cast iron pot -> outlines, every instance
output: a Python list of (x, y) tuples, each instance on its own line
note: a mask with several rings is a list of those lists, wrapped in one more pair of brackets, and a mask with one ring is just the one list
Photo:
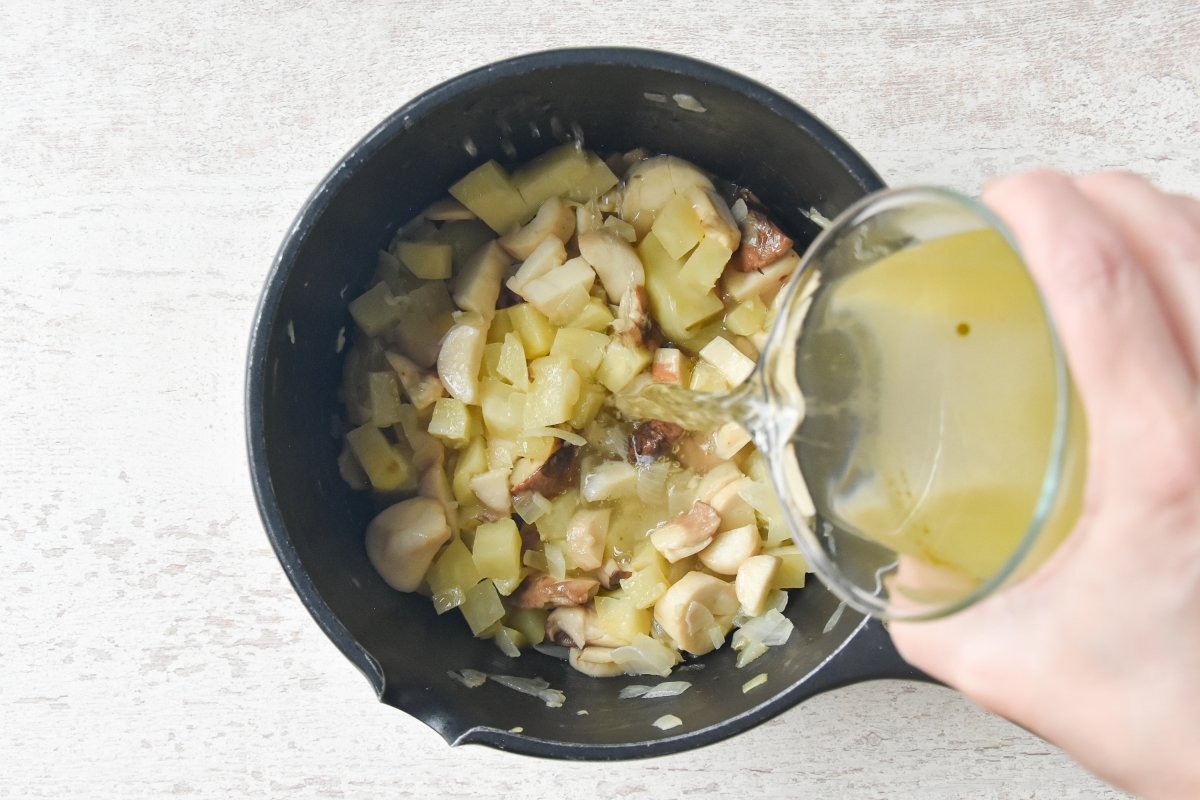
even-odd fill
[[(676, 155), (756, 192), (800, 248), (818, 232), (803, 212), (812, 207), (828, 218), (884, 183), (867, 163), (825, 125), (790, 100), (748, 79), (702, 62), (660, 52), (626, 49), (576, 49), (535, 53), (481, 68), (442, 84), (403, 106), (357, 144), (321, 183), (300, 213), (274, 261), (254, 323), (248, 364), (247, 433), (254, 489), (266, 531), (295, 590), (323, 630), (368, 679), (382, 701), (422, 720), (452, 744), (479, 743), (526, 754), (567, 759), (620, 759), (665, 754), (705, 745), (745, 730), (820, 692), (874, 678), (924, 678), (899, 658), (881, 626), (847, 609), (827, 632), (839, 601), (816, 581), (793, 595), (786, 612), (796, 627), (790, 640), (739, 671), (729, 647), (697, 660), (702, 667), (677, 673), (694, 685), (682, 696), (647, 701), (617, 699), (625, 684), (658, 682), (656, 678), (590, 679), (549, 656), (531, 651), (512, 661), (490, 642), (473, 639), (457, 612), (438, 617), (425, 597), (393, 591), (376, 575), (365, 554), (363, 534), (373, 509), (367, 498), (344, 485), (334, 464), (340, 446), (330, 427), (339, 415), (340, 339), (353, 329), (345, 303), (365, 288), (377, 258), (400, 224), (443, 194), (450, 183), (490, 157), (505, 163), (525, 161), (579, 130), (592, 150), (619, 151), (640, 147)], [(469, 690), (447, 674), (463, 668), (544, 679), (567, 695), (559, 709), (493, 682)], [(670, 712), (684, 724), (664, 733), (650, 723)], [(741, 684), (765, 671), (769, 683), (744, 695)]]

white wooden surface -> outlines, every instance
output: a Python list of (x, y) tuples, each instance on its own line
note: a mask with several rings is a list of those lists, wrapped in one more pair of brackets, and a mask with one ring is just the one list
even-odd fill
[(489, 60), (556, 45), (625, 44), (661, 47), (714, 60), (786, 91), (845, 134), (892, 183), (939, 182), (974, 191), (988, 175), (1048, 163), (1078, 171), (1117, 167), (1138, 169), (1176, 190), (1200, 189), (1200, 8), (1193, 2), (857, 2), (722, 4), (520, 3), (131, 2), (14, 0), (0, 6), (0, 443), (0, 797), (561, 797), (565, 793), (626, 798), (685, 796), (1071, 798), (1117, 796), (1050, 746), (941, 689), (893, 683), (862, 685), (820, 697), (739, 738), (698, 752), (634, 764), (569, 765), (515, 757), (474, 747), (452, 750), (418, 722), (375, 702), (367, 684), (320, 633), (286, 583), (260, 528), (243, 463), (243, 358), (252, 309), (275, 247), (311, 187), (366, 130), (419, 90)]

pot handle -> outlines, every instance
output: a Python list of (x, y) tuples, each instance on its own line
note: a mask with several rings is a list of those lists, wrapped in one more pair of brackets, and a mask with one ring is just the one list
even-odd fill
[(861, 682), (884, 679), (909, 680), (937, 684), (938, 681), (904, 661), (896, 649), (883, 623), (875, 618), (867, 618), (855, 635), (818, 670), (811, 676), (809, 686), (813, 694)]

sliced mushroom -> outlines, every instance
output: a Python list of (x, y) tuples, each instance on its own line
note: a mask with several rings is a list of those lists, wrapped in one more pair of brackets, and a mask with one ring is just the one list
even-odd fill
[(694, 655), (703, 655), (715, 649), (720, 641), (714, 641), (714, 634), (724, 637), (730, 629), (738, 607), (738, 602), (733, 585), (705, 573), (693, 571), (688, 573), (668, 589), (656, 603), (654, 609), (654, 619), (679, 647)]
[(479, 376), (488, 325), (480, 314), (470, 313), (462, 315), (444, 337), (437, 360), (437, 372), (442, 383), (450, 395), (467, 404), (477, 403), (479, 384)]
[(620, 581), (631, 576), (632, 571), (622, 568), (614, 558), (609, 558), (603, 563), (598, 572), (598, 577), (601, 585), (604, 589), (609, 590), (613, 589), (620, 585)]
[(545, 625), (545, 633), (548, 640), (561, 646), (579, 649), (583, 648), (587, 642), (587, 611), (581, 607), (561, 607), (554, 609), (547, 615)]
[(480, 473), (474, 476), (469, 480), (469, 487), (479, 501), (488, 509), (502, 515), (509, 515), (512, 507), (509, 489), (509, 478), (512, 469), (500, 468)]
[(567, 552), (575, 568), (586, 571), (600, 568), (603, 562), (605, 543), (611, 516), (611, 509), (581, 509), (574, 514), (568, 524), (565, 536)]
[(793, 240), (782, 232), (761, 209), (748, 206), (746, 216), (741, 223), (741, 243), (730, 260), (730, 264), (733, 269), (743, 272), (760, 270), (782, 258), (793, 247)]
[(644, 286), (629, 284), (618, 306), (618, 313), (612, 324), (613, 330), (623, 343), (634, 349), (646, 349), (654, 347), (661, 339), (650, 312), (648, 295)]
[(630, 463), (653, 460), (669, 453), (685, 432), (681, 426), (667, 421), (657, 420), (647, 420), (634, 427), (627, 455), (627, 459)]
[(471, 255), (458, 273), (453, 279), (450, 286), (454, 302), (461, 310), (478, 313), (489, 319), (493, 317), (496, 308), (502, 281), (510, 264), (511, 260), (497, 242), (491, 241), (483, 245)]
[(696, 498), (706, 502), (711, 502), (713, 497), (723, 488), (744, 475), (734, 464), (727, 462), (722, 462), (704, 473), (696, 489)]
[(512, 488), (512, 496), (536, 492), (551, 500), (579, 482), (579, 465), (576, 457), (577, 449), (574, 445), (563, 444), (535, 470)]
[(709, 545), (699, 555), (700, 562), (711, 571), (726, 575), (737, 575), (742, 563), (759, 553), (761, 549), (761, 539), (756, 525), (751, 524), (734, 528), (717, 534)]
[(626, 174), (620, 212), (622, 219), (633, 225), (640, 239), (649, 231), (660, 211), (677, 194), (682, 194), (694, 186), (707, 190), (714, 189), (711, 180), (695, 166), (688, 162), (672, 156), (658, 156), (637, 162)]
[(546, 238), (552, 236), (563, 242), (569, 240), (575, 231), (576, 223), (574, 211), (560, 197), (556, 196), (545, 201), (538, 210), (533, 220), (515, 232), (509, 233), (499, 239), (499, 245), (513, 257), (519, 259), (527, 259)]
[(675, 563), (704, 549), (712, 540), (722, 520), (712, 506), (697, 500), (688, 511), (677, 515), (667, 520), (651, 531), (649, 537), (652, 545), (671, 563)]
[(581, 606), (587, 604), (599, 589), (598, 581), (588, 578), (571, 578), (560, 580), (546, 574), (535, 574), (526, 578), (509, 599), (516, 608), (547, 608), (567, 606)]
[(568, 661), (571, 667), (591, 677), (614, 677), (624, 674), (621, 666), (613, 661), (610, 648), (590, 646), (582, 649), (572, 648), (568, 654)]
[(754, 509), (741, 494), (753, 486), (753, 482), (750, 478), (743, 476), (736, 479), (714, 493), (708, 501), (720, 518), (719, 531), (726, 531), (733, 528), (757, 524)]
[(738, 225), (725, 201), (714, 191), (697, 185), (691, 187), (684, 193), (698, 217), (706, 238), (714, 240), (731, 252), (738, 250), (742, 235)]
[(451, 538), (451, 530), (442, 506), (438, 501), (418, 496), (393, 505), (381, 512), (369, 523), (366, 534), (366, 549), (369, 560), (386, 583), (399, 591), (411, 592), (417, 589), (440, 547)]
[(602, 229), (581, 234), (578, 240), (581, 255), (592, 267), (604, 288), (610, 302), (619, 304), (630, 286), (645, 286), (645, 272), (642, 264), (632, 246), (612, 231)]
[(713, 451), (712, 435), (699, 432), (692, 432), (680, 439), (676, 449), (676, 455), (682, 465), (698, 474), (707, 474), (727, 461), (719, 457)]
[(556, 237), (547, 237), (523, 262), (505, 285), (511, 291), (522, 296), (525, 285), (529, 282), (546, 274), (556, 267), (561, 265), (567, 260), (567, 254), (564, 243)]
[(737, 599), (746, 613), (752, 616), (757, 616), (763, 613), (767, 597), (771, 591), (773, 582), (780, 566), (780, 559), (770, 555), (755, 555), (745, 560), (739, 567), (735, 580), (735, 591)]
[(387, 350), (385, 357), (409, 399), (417, 410), (424, 410), (445, 394), (445, 389), (436, 374), (424, 372), (416, 363), (404, 356)]
[(767, 303), (771, 302), (799, 265), (801, 259), (794, 251), (790, 251), (781, 258), (757, 271), (741, 272), (727, 269), (722, 278), (725, 290), (736, 302), (742, 302), (757, 295)]

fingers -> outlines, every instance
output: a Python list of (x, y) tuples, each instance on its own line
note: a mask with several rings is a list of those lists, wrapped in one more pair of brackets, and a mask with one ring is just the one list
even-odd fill
[(1193, 382), (1180, 348), (1164, 318), (1164, 311), (1147, 275), (1107, 219), (1066, 176), (1051, 172), (1034, 172), (1000, 180), (986, 187), (982, 197), (1012, 229), (1024, 258), (1047, 303), (1091, 422), (1119, 419), (1141, 400), (1147, 386), (1174, 393), (1174, 398), (1191, 398)]
[(1194, 376), (1200, 365), (1200, 216), (1196, 201), (1189, 198), (1168, 195), (1158, 190), (1142, 177), (1130, 173), (1106, 172), (1088, 176), (1075, 181), (1083, 194), (1106, 214), (1108, 221), (1124, 239), (1131, 252), (1148, 274), (1180, 349), (1186, 354)]

